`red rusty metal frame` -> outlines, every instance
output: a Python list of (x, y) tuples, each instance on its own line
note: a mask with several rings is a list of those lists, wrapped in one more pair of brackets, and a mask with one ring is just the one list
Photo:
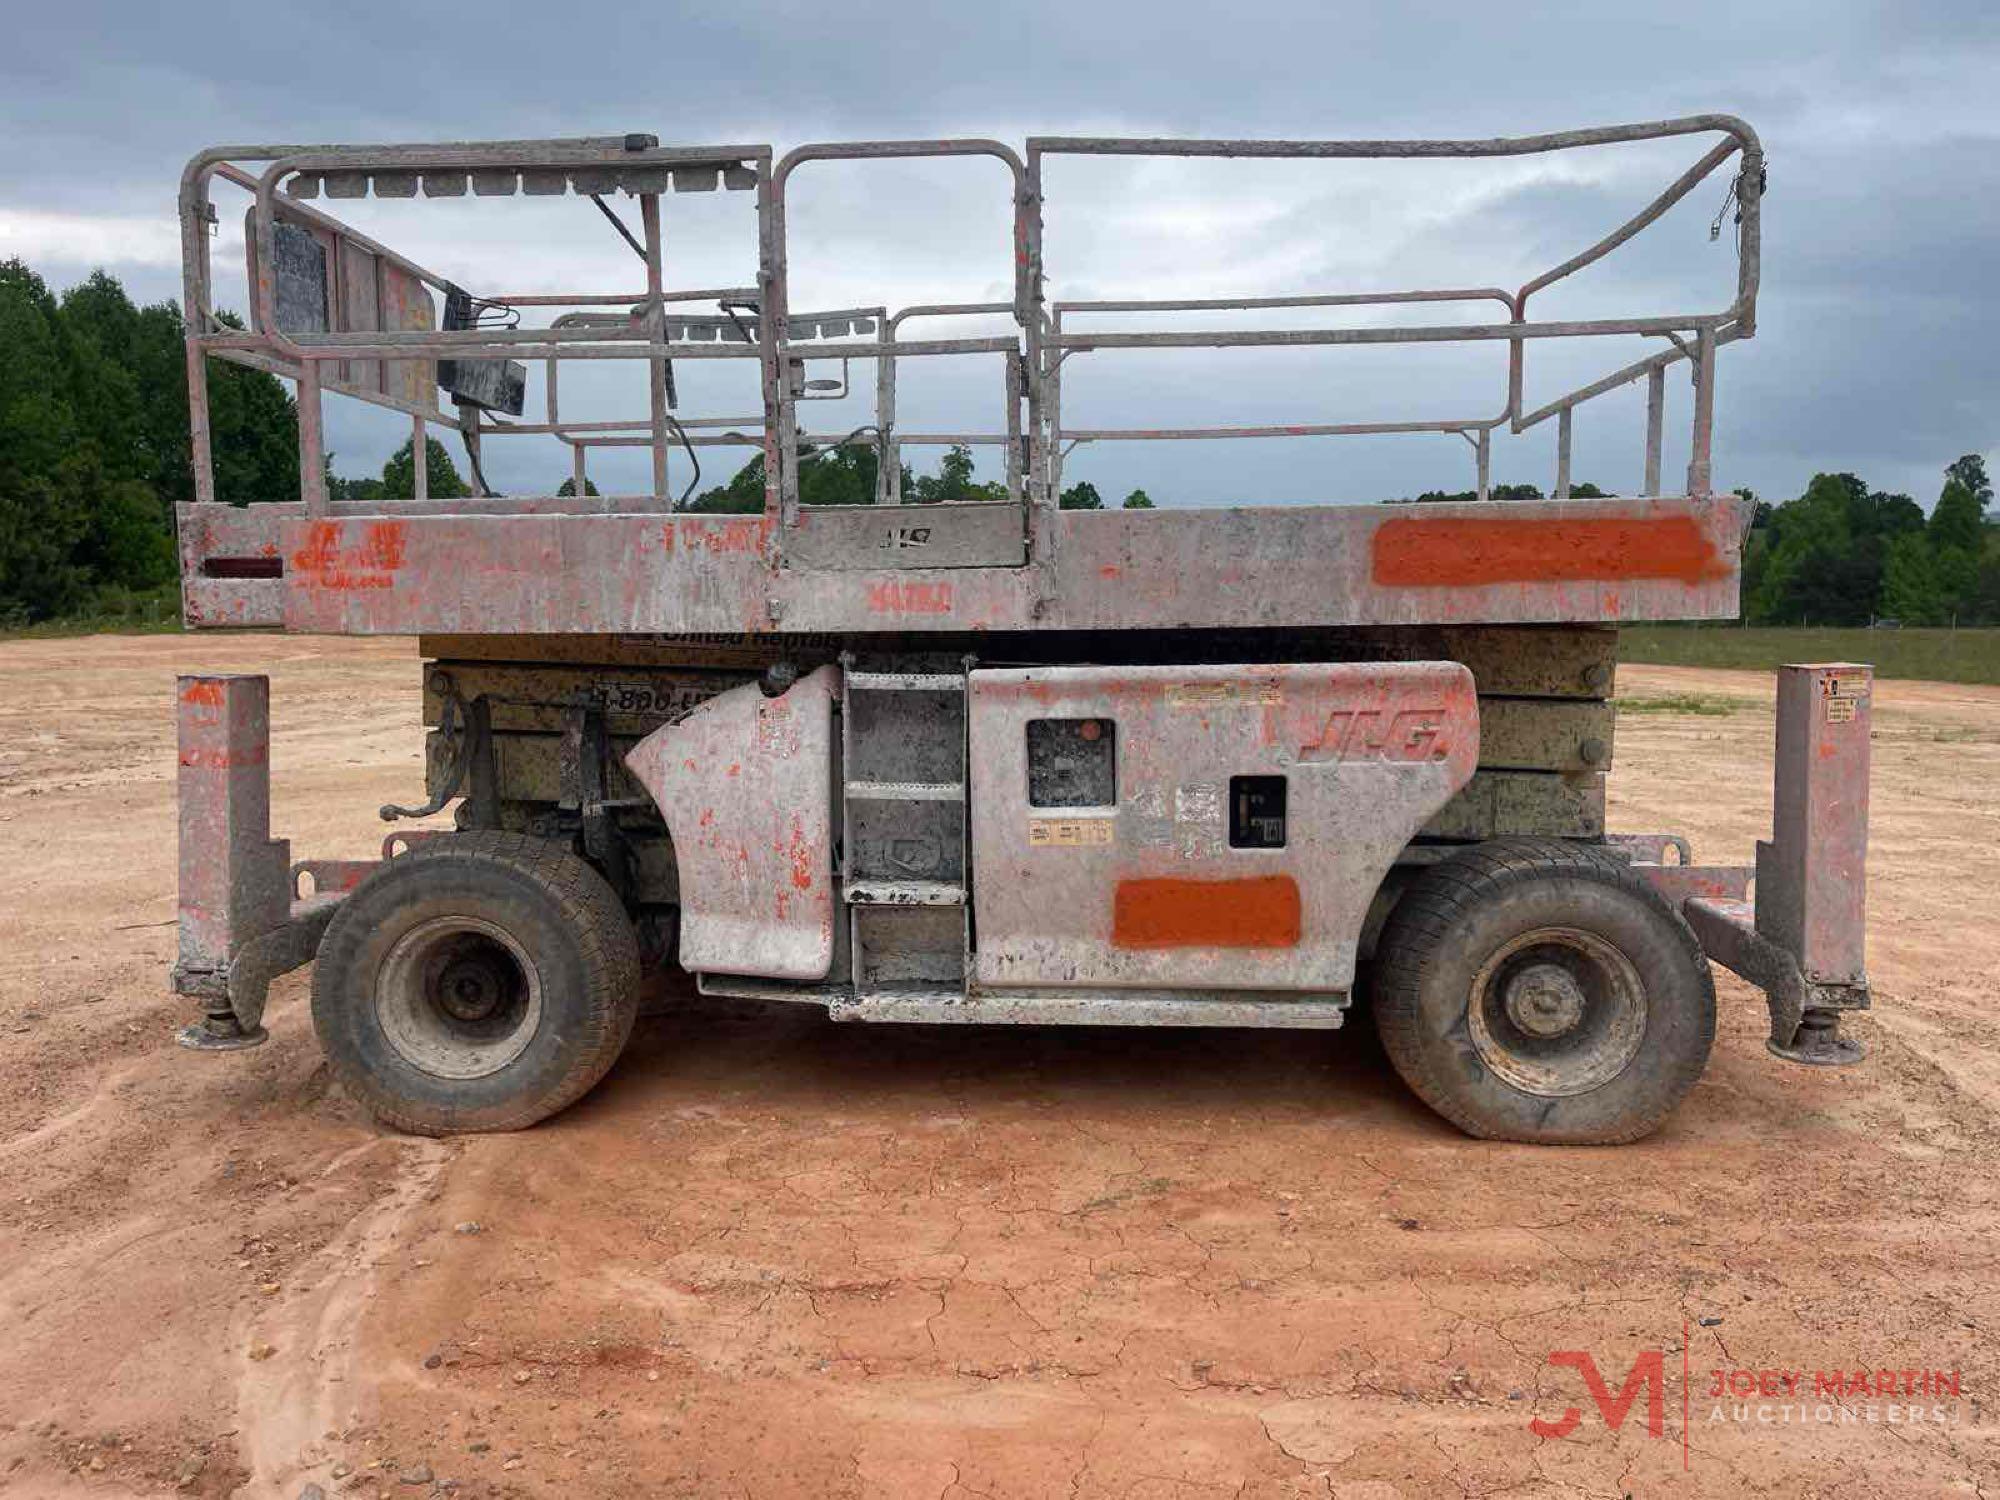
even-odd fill
[(963, 317), (1013, 313), (1013, 303), (980, 303), (922, 304), (902, 308), (886, 319), (883, 329), (876, 390), (876, 425), (880, 446), (877, 504), (902, 505), (900, 448), (904, 445), (1000, 446), (1004, 449), (1009, 498), (1018, 503), (1023, 499), (1025, 479), (1020, 442), (1022, 393), (1017, 384), (1020, 365), (1016, 351), (1005, 351), (1008, 373), (1007, 431), (1000, 432), (903, 432), (897, 428), (897, 361), (901, 348), (897, 338), (904, 322), (916, 318)]
[[(1393, 431), (1458, 433), (1475, 448), (1483, 493), (1494, 427), (1523, 431), (1554, 414), (1561, 420), (1556, 495), (1565, 496), (1574, 407), (1643, 375), (1650, 383), (1646, 494), (1659, 494), (1660, 379), (1681, 358), (1693, 362), (1696, 393), (1687, 495), (1709, 493), (1715, 355), (1721, 346), (1754, 333), (1760, 238), (1761, 148), (1747, 124), (1721, 114), (1510, 139), (1390, 141), (1271, 141), (1031, 137), (1024, 156), (1000, 141), (959, 139), (830, 143), (799, 147), (776, 160), (766, 145), (661, 148), (652, 136), (371, 147), (269, 146), (218, 148), (195, 157), (183, 175), (181, 202), (197, 498), (212, 499), (204, 366), (209, 353), (293, 376), (299, 385), (302, 496), (309, 513), (328, 514), (320, 455), (320, 400), (325, 362), (407, 359), (646, 359), (653, 405), (642, 438), (602, 424), (591, 445), (648, 444), (654, 455), (652, 495), (628, 508), (663, 509), (669, 432), (688, 445), (762, 442), (766, 454), (767, 510), (784, 528), (796, 521), (798, 444), (857, 441), (865, 431), (805, 438), (798, 430), (790, 366), (805, 355), (846, 359), (993, 352), (1009, 359), (1008, 421), (1004, 433), (896, 435), (891, 410), (878, 409), (873, 438), (887, 455), (896, 443), (950, 439), (1005, 445), (1011, 492), (1054, 506), (1064, 437), (1056, 405), (1063, 359), (1097, 348), (1250, 347), (1496, 340), (1509, 345), (1509, 400), (1501, 419), (1101, 430), (1070, 434), (1071, 440), (1267, 437)], [(1061, 314), (1085, 305), (1043, 303), (1042, 174), (1046, 157), (1064, 155), (1420, 160), (1508, 157), (1699, 134), (1723, 138), (1650, 204), (1595, 244), (1509, 294), (1494, 289), (1180, 302), (1101, 302), (1095, 310), (1296, 307), (1495, 296), (1510, 306), (1505, 322), (1428, 327), (1094, 332), (1065, 330)], [(514, 298), (509, 306), (630, 306), (626, 318), (567, 318), (543, 329), (287, 334), (276, 328), (272, 229), (281, 185), (288, 217), (302, 217), (435, 288), (443, 280), (296, 200), (325, 193), (332, 198), (462, 196), (469, 182), (475, 194), (627, 191), (638, 195), (646, 232), (644, 293), (541, 293)], [(801, 332), (787, 316), (786, 192), (792, 172), (810, 161), (979, 156), (1000, 160), (1011, 176), (1015, 231), (1014, 338), (897, 341), (892, 326), (873, 342), (836, 343), (795, 354)], [(1737, 297), (1724, 311), (1652, 317), (1528, 323), (1525, 309), (1532, 294), (1601, 259), (1658, 219), (1735, 155), (1742, 159), (1733, 189), (1739, 216)], [(715, 187), (717, 179), (758, 192), (759, 284), (755, 340), (670, 347), (659, 221), (661, 192)], [(761, 435), (723, 430), (697, 437), (667, 411), (665, 359), (758, 358), (765, 388)], [(217, 174), (254, 191), (255, 327), (231, 331), (212, 318), (207, 240), (209, 183)], [(1521, 394), (1527, 341), (1634, 333), (1663, 337), (1675, 346), (1524, 415)], [(495, 421), (468, 406), (455, 421), (475, 458), (484, 436), (549, 433), (575, 445), (581, 427)], [(419, 439), (425, 422), (454, 420), (379, 392), (340, 391), (411, 412)], [(1052, 543), (1052, 529), (1036, 521), (1032, 540)], [(893, 408), (893, 373), (878, 382)], [(234, 163), (266, 163), (255, 177)]]
[[(545, 423), (512, 422), (488, 430), (497, 435), (553, 435), (572, 449), (572, 495), (586, 495), (587, 450), (650, 445), (652, 422), (643, 418), (586, 422), (562, 421), (559, 411), (560, 357), (552, 353), (545, 359)], [(787, 318), (787, 347), (809, 340), (876, 331), (888, 323), (888, 309), (879, 306), (792, 314)], [(667, 424), (684, 450), (707, 446), (757, 447), (763, 440), (745, 430), (762, 428), (762, 416), (669, 417)], [(669, 315), (662, 327), (667, 342), (750, 342), (745, 322), (729, 315), (676, 317)], [(641, 307), (622, 313), (571, 311), (553, 318), (550, 327), (629, 327), (644, 313)], [(727, 307), (755, 301), (756, 289), (706, 289), (694, 291), (665, 291), (660, 299), (666, 303), (714, 300)], [(821, 447), (846, 444), (857, 433), (800, 433), (799, 441)], [(600, 497), (600, 509), (650, 509), (651, 497)], [(512, 306), (549, 305), (567, 298), (494, 299)], [(803, 349), (791, 359), (802, 371), (805, 359), (820, 357)], [(951, 435), (944, 441), (988, 441), (984, 437)], [(797, 396), (801, 400), (825, 399), (808, 393)], [(917, 435), (905, 441), (924, 441), (928, 435)]]
[[(1584, 622), (1733, 616), (1737, 610), (1743, 502), (1717, 498), (1478, 505), (1283, 507), (1226, 511), (1050, 512), (1043, 568), (869, 564), (847, 571), (774, 568), (773, 529), (767, 517), (549, 513), (546, 502), (522, 503), (509, 515), (455, 515), (446, 501), (391, 517), (348, 511), (323, 519), (274, 505), (226, 518), (246, 561), (268, 555), (283, 577), (207, 576), (201, 561), (186, 590), (192, 623), (267, 624), (317, 633), (831, 632)], [(184, 538), (200, 538), (210, 509), (184, 510)]]
[[(1773, 838), (1757, 845), (1757, 901), (1745, 900), (1750, 869), (1690, 864), (1686, 839), (1666, 834), (1615, 836), (1610, 842), (1685, 916), (1708, 956), (1765, 990), (1770, 1016), (1769, 1049), (1788, 1060), (1824, 1065), (1853, 1063), (1863, 1056), (1859, 1042), (1839, 1035), (1839, 1014), (1871, 1003), (1864, 958), (1871, 671), (1866, 665), (1788, 665), (1779, 671)], [(205, 1019), (180, 1033), (182, 1044), (199, 1049), (241, 1048), (263, 1040), (262, 1016), (271, 978), (311, 961), (333, 910), (382, 861), (310, 860), (289, 864), (289, 845), (269, 832), (269, 692), (265, 677), (191, 676), (178, 679), (179, 957), (172, 976), (175, 992), (203, 1001)], [(792, 826), (800, 798), (764, 796), (759, 806), (783, 815), (754, 857), (776, 859), (779, 878), (750, 880), (743, 894), (799, 884), (810, 953), (794, 958), (790, 971), (823, 973), (828, 947), (825, 892), (810, 885), (825, 869), (830, 835)], [(392, 834), (384, 841), (383, 860), (447, 832), (422, 830)], [(637, 768), (664, 808), (686, 801), (657, 795), (668, 765)], [(763, 730), (756, 742), (783, 757), (805, 744)], [(1467, 740), (1456, 747), (1459, 782), (1475, 757)], [(814, 675), (818, 703), (830, 694), (831, 668)], [(756, 944), (758, 923), (750, 921), (731, 942)], [(748, 844), (733, 852), (716, 845), (727, 859), (751, 859)], [(725, 743), (710, 747), (714, 756), (744, 756)], [(754, 693), (741, 701), (762, 712), (771, 706)], [(741, 819), (724, 819), (716, 836), (730, 835)], [(1366, 668), (1271, 668), (1358, 673)], [(1221, 669), (1187, 669), (1170, 674), (1180, 679)], [(987, 799), (975, 803), (975, 817), (993, 813)], [(698, 829), (683, 847), (697, 850), (704, 834)], [(306, 878), (315, 894), (293, 899)], [(738, 959), (768, 973), (747, 951)], [(831, 756), (821, 732), (819, 763)], [(793, 771), (811, 772), (807, 753)]]
[(292, 864), (289, 841), (270, 837), (269, 680), (261, 675), (198, 675), (177, 678), (178, 959), (172, 974), (173, 992), (203, 1002), (204, 1018), (179, 1032), (180, 1044), (195, 1050), (228, 1050), (256, 1045), (266, 1037), (262, 1019), (272, 979), (311, 962), (338, 903), (388, 860), (431, 839), (448, 836), (443, 830), (403, 830), (386, 837), (379, 860), (308, 859)]
[(1508, 423), (1515, 411), (1513, 391), (1497, 417), (1348, 423), (1268, 424), (1229, 427), (1072, 429), (1061, 426), (1061, 366), (1068, 352), (1063, 336), (1069, 318), (1076, 314), (1113, 314), (1397, 305), (1495, 300), (1512, 312), (1516, 297), (1500, 288), (1456, 288), (1377, 293), (1223, 299), (1107, 299), (1055, 302), (1050, 315), (1056, 354), (1050, 361), (1045, 388), (1049, 419), (1051, 484), (1060, 492), (1063, 461), (1076, 445), (1090, 442), (1184, 440), (1439, 433), (1460, 435), (1472, 444), (1476, 457), (1476, 498), (1489, 498), (1491, 431)]
[[(1628, 855), (1636, 871), (1677, 908), (1692, 897), (1739, 901), (1748, 899), (1753, 870), (1747, 866), (1696, 865), (1690, 843), (1683, 835), (1663, 833), (1636, 834), (1610, 833), (1605, 836), (1607, 845)], [(1670, 863), (1665, 856), (1670, 849), (1676, 856)]]
[[(1634, 853), (1633, 868), (1680, 909), (1711, 958), (1765, 991), (1770, 1012), (1769, 1050), (1789, 1060), (1824, 1065), (1854, 1063), (1864, 1055), (1860, 1042), (1839, 1035), (1840, 1013), (1870, 1007), (1870, 987), (1864, 967), (1865, 895), (1872, 669), (1857, 663), (1785, 665), (1779, 669), (1772, 839), (1758, 842), (1755, 868), (1686, 864), (1686, 841), (1671, 835), (1614, 836), (1611, 842)], [(1682, 863), (1662, 863), (1664, 848), (1678, 846)], [(1754, 872), (1756, 900), (1746, 899)]]
[(294, 902), (288, 842), (269, 837), (269, 686), (263, 676), (185, 676), (178, 679), (179, 952), (171, 983), (176, 993), (203, 1001), (205, 1018), (179, 1033), (182, 1044), (198, 1049), (225, 1049), (253, 1045), (263, 1039), (262, 1016), (271, 979), (310, 961), (340, 896), (337, 891)]
[[(1062, 629), (1609, 621), (1734, 615), (1746, 506), (1710, 493), (1716, 353), (1755, 332), (1763, 153), (1747, 125), (1719, 115), (1509, 140), (1263, 142), (1032, 138), (1023, 156), (994, 140), (889, 141), (802, 147), (777, 160), (768, 146), (660, 149), (651, 137), (370, 148), (280, 146), (221, 148), (191, 161), (181, 187), (196, 502), (180, 511), (188, 622), (347, 632), (684, 632)], [(1646, 207), (1585, 251), (1507, 294), (1491, 288), (1251, 300), (1043, 303), (1043, 160), (1066, 154), (1317, 159), (1502, 157), (1708, 132), (1724, 138)], [(1860, 1049), (1838, 1036), (1838, 1011), (1868, 1004), (1861, 949), (1867, 765), (1868, 669), (1833, 665), (1785, 668), (1781, 678), (1773, 840), (1760, 846), (1754, 907), (1741, 869), (1692, 865), (1670, 835), (1630, 841), (1636, 868), (1684, 912), (1712, 956), (1768, 991), (1774, 1052), (1808, 1062), (1851, 1061)], [(284, 334), (276, 326), (271, 235), (281, 186), (287, 215), (336, 233), (433, 288), (443, 281), (295, 199), (465, 192), (631, 190), (641, 199), (645, 291), (524, 294), (512, 306), (622, 307), (622, 314), (566, 315), (539, 329)], [(1474, 446), (1483, 495), (1493, 430), (1559, 419), (1557, 496), (1566, 494), (1575, 407), (1644, 375), (1649, 384), (1645, 498), (1489, 507), (1299, 507), (1098, 515), (1056, 512), (1064, 441), (1330, 435), (1363, 431), (1455, 432)], [(268, 829), (268, 691), (263, 679), (215, 677), (181, 681), (182, 945), (175, 986), (209, 1004), (195, 1045), (240, 1045), (256, 1036), (270, 976), (307, 961), (334, 903), (372, 868), (358, 861), (287, 861)], [(1271, 347), (1497, 341), (1509, 346), (1508, 402), (1501, 417), (1383, 424), (1065, 431), (1059, 418), (1062, 362), (1089, 349)], [(785, 199), (790, 173), (807, 161), (959, 156), (996, 157), (1012, 176), (1016, 253), (1011, 303), (927, 305), (883, 316), (872, 342), (848, 342), (854, 319), (787, 313)], [(876, 441), (892, 461), (898, 442), (957, 441), (1005, 445), (1011, 494), (1029, 503), (1030, 566), (786, 568), (800, 445), (860, 439), (799, 432), (792, 367), (806, 357), (878, 360)], [(504, 424), (465, 407), (456, 420), (472, 454), (487, 435), (545, 433), (573, 444), (579, 493), (572, 498), (330, 504), (324, 491), (318, 416), (324, 362), (434, 358), (548, 360), (551, 369), (549, 422)], [(1531, 295), (1610, 254), (1737, 156), (1738, 293), (1726, 309), (1655, 317), (1528, 323)], [(753, 338), (672, 317), (663, 273), (659, 197), (721, 181), (758, 192), (759, 279)], [(300, 385), (301, 499), (244, 512), (214, 504), (204, 367), (211, 353), (291, 377)], [(1066, 329), (1064, 313), (1329, 306), (1481, 297), (1507, 302), (1506, 321), (1421, 327), (1099, 332)], [(893, 419), (896, 359), (994, 352), (1009, 362), (1005, 433), (898, 433)], [(663, 516), (668, 431), (689, 445), (762, 443), (768, 494), (763, 518)], [(1673, 346), (1524, 414), (1520, 395), (1528, 341), (1634, 333), (1665, 338)], [(255, 326), (233, 331), (212, 316), (207, 238), (214, 176), (254, 191)], [(554, 366), (567, 358), (647, 360), (652, 408), (644, 423), (563, 423), (554, 402)], [(765, 393), (759, 433), (737, 419), (669, 416), (666, 360), (758, 359)], [(1696, 395), (1686, 497), (1659, 495), (1664, 372), (1679, 360), (1691, 362)], [(653, 449), (652, 493), (592, 506), (581, 493), (583, 446), (630, 443)], [(1019, 333), (1003, 338), (898, 339), (906, 317), (1011, 313)], [(418, 442), (439, 408), (327, 386), (411, 414)]]

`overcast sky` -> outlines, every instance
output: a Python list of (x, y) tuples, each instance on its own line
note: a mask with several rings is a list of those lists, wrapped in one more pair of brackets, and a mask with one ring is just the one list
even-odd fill
[[(1712, 111), (1741, 114), (1761, 133), (1770, 162), (1759, 336), (1721, 360), (1716, 482), (1788, 498), (1817, 470), (1849, 470), (1931, 505), (1949, 459), (2000, 448), (2000, 331), (1992, 279), (2000, 256), (2000, 5), (1806, 3), (1545, 6), (1135, 3), (602, 5), (494, 0), (475, 6), (87, 3), (17, 7), (0, 64), (0, 256), (20, 255), (60, 289), (105, 266), (143, 301), (179, 295), (174, 189), (184, 159), (216, 142), (412, 141), (654, 131), (669, 145), (971, 135), (1019, 142), (1029, 134), (1341, 137), (1509, 135)], [(1059, 162), (1050, 170), (1047, 257), (1052, 297), (1246, 295), (1520, 283), (1615, 226), (1701, 154), (1703, 141), (1475, 166)], [(1493, 347), (1077, 356), (1066, 370), (1066, 420), (1077, 427), (1491, 416), (1504, 400), (1504, 349)], [(1007, 186), (997, 164), (974, 161), (802, 169), (791, 227), (794, 308), (1005, 297), (1009, 270)], [(1085, 446), (1069, 463), (1113, 498), (1140, 484), (1163, 503), (1365, 500), (1471, 483), (1470, 452), (1456, 437)], [(638, 265), (585, 201), (338, 204), (342, 214), (474, 290), (627, 289)], [(1726, 172), (1624, 251), (1535, 303), (1539, 317), (1720, 310), (1734, 282), (1732, 234), (1709, 242)], [(750, 283), (756, 266), (749, 194), (667, 199), (670, 284)], [(1000, 374), (988, 361), (906, 365), (904, 421), (931, 427), (998, 427)], [(1579, 413), (1575, 474), (1616, 492), (1638, 487), (1643, 383)], [(1639, 355), (1638, 340), (1530, 349), (1530, 405)], [(408, 428), (347, 401), (328, 400), (330, 441), (346, 474), (373, 470)], [(552, 439), (498, 445), (489, 476), (505, 490), (550, 489), (568, 466)], [(644, 379), (637, 366), (579, 373), (565, 415), (634, 414)], [(685, 411), (726, 416), (756, 410), (746, 373), (682, 366)], [(1496, 479), (1552, 482), (1554, 423), (1496, 443)], [(241, 306), (240, 202), (220, 196), (219, 300)], [(608, 490), (642, 484), (643, 458), (628, 450), (593, 461)], [(1668, 478), (1685, 459), (1686, 381), (1670, 385)], [(815, 426), (844, 430), (869, 418), (856, 399), (814, 410)], [(711, 480), (738, 460), (707, 449)]]

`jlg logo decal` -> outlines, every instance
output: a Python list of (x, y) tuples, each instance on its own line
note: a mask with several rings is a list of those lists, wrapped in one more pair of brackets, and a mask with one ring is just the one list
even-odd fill
[(1329, 714), (1317, 742), (1300, 747), (1299, 760), (1306, 763), (1368, 759), (1402, 762), (1420, 762), (1443, 759), (1450, 750), (1444, 734), (1445, 714), (1441, 706), (1395, 710), (1335, 710)]

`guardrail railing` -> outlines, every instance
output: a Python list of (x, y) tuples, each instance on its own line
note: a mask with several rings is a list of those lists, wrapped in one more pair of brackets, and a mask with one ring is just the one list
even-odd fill
[[(1643, 377), (1649, 384), (1643, 492), (1660, 493), (1666, 370), (1688, 362), (1694, 389), (1686, 494), (1710, 493), (1716, 362), (1720, 348), (1755, 334), (1764, 160), (1754, 131), (1730, 115), (1704, 116), (1502, 140), (1276, 141), (1036, 137), (1018, 152), (1000, 141), (952, 139), (813, 144), (776, 158), (768, 145), (661, 147), (652, 136), (374, 147), (272, 145), (216, 148), (190, 161), (180, 189), (192, 444), (197, 499), (214, 499), (205, 360), (215, 355), (293, 380), (299, 393), (300, 495), (309, 514), (327, 511), (321, 398), (333, 393), (408, 414), (416, 453), (434, 425), (462, 434), (479, 494), (455, 509), (505, 509), (484, 483), (481, 444), (496, 436), (552, 436), (570, 447), (572, 487), (583, 502), (589, 450), (644, 446), (652, 457), (649, 493), (600, 501), (605, 508), (667, 509), (691, 497), (668, 492), (668, 452), (709, 447), (762, 448), (768, 514), (796, 519), (801, 451), (869, 442), (879, 455), (876, 503), (901, 504), (900, 452), (907, 444), (999, 447), (1012, 500), (1055, 506), (1066, 456), (1080, 443), (1455, 433), (1472, 447), (1478, 495), (1489, 494), (1493, 435), (1558, 422), (1556, 495), (1567, 495), (1575, 409)], [(1044, 300), (1044, 168), (1053, 157), (1091, 156), (1408, 161), (1524, 156), (1692, 135), (1721, 137), (1646, 206), (1578, 254), (1519, 285), (1224, 298)], [(1505, 343), (1508, 389), (1499, 414), (1198, 426), (1065, 427), (1061, 397), (1065, 362), (1093, 351), (1318, 347), (1424, 343)], [(1013, 229), (1012, 300), (790, 313), (787, 204), (792, 175), (811, 162), (962, 157), (995, 159), (1006, 169)], [(640, 259), (644, 288), (476, 296), (313, 206), (358, 197), (589, 196)], [(1530, 298), (1607, 256), (1652, 224), (1735, 157), (1736, 295), (1721, 309), (1614, 318), (1530, 320)], [(719, 189), (756, 194), (756, 285), (675, 290), (667, 286), (661, 214), (665, 195)], [(900, 430), (896, 370), (905, 357), (998, 355), (1005, 366), (1002, 423), (960, 433)], [(1497, 302), (1506, 314), (1491, 321), (1215, 329), (1102, 325), (1106, 320), (1183, 314)], [(1670, 346), (1524, 412), (1526, 352), (1534, 342), (1620, 335), (1659, 337)], [(645, 360), (650, 401), (643, 417), (584, 421), (561, 415), (559, 370), (564, 361)], [(218, 179), (251, 195), (245, 230), (252, 322), (235, 328), (215, 315), (209, 235)], [(756, 361), (763, 407), (756, 415), (695, 415), (681, 411), (674, 364), (713, 359)], [(844, 432), (802, 432), (800, 406), (850, 394), (852, 363), (876, 361), (872, 421)], [(980, 315), (1012, 317), (1006, 336), (903, 338), (909, 320)], [(543, 367), (544, 420), (523, 420), (527, 363)], [(641, 228), (635, 234), (605, 199), (616, 191), (637, 198)], [(807, 378), (807, 361), (839, 362), (839, 380)], [(543, 327), (522, 327), (524, 309), (562, 309)], [(422, 462), (416, 463), (416, 501), (426, 501)]]

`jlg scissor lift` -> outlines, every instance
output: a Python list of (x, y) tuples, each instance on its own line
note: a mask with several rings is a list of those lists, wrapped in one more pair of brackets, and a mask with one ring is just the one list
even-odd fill
[[(1473, 1134), (1546, 1142), (1625, 1142), (1657, 1126), (1702, 1072), (1715, 1028), (1711, 957), (1767, 992), (1773, 1053), (1807, 1063), (1852, 1061), (1839, 1013), (1868, 1004), (1862, 949), (1870, 673), (1852, 665), (1784, 667), (1779, 680), (1774, 833), (1752, 869), (1693, 865), (1679, 836), (1605, 831), (1617, 624), (1735, 616), (1747, 503), (1710, 489), (1716, 355), (1754, 332), (1763, 155), (1742, 121), (1710, 117), (1484, 141), (956, 140), (668, 147), (649, 137), (366, 147), (223, 147), (195, 158), (180, 187), (196, 499), (179, 516), (188, 624), (422, 637), (430, 814), (456, 802), (456, 831), (391, 834), (379, 862), (299, 861), (268, 831), (268, 683), (258, 676), (180, 679), (180, 955), (173, 983), (206, 1012), (183, 1039), (205, 1049), (256, 1043), (270, 978), (312, 961), (314, 1024), (341, 1080), (390, 1124), (425, 1133), (522, 1127), (579, 1098), (614, 1062), (633, 1024), (643, 966), (679, 966), (709, 995), (815, 1003), (838, 1020), (1335, 1027), (1366, 980), (1389, 1056), (1426, 1102)], [(1430, 159), (1523, 156), (1685, 135), (1714, 142), (1662, 195), (1595, 244), (1523, 286), (1212, 300), (1047, 301), (1044, 295), (1044, 170), (1069, 156)], [(1065, 424), (1061, 385), (1093, 351), (1447, 342), (1505, 345), (1508, 393), (1497, 416), (1249, 427), (1085, 429)], [(1064, 458), (1077, 443), (1419, 432), (1464, 438), (1485, 501), (1493, 434), (1558, 422), (1555, 496), (1550, 501), (1075, 512), (1058, 508)], [(820, 162), (970, 156), (1012, 195), (1009, 301), (794, 312), (787, 294), (787, 193)], [(643, 285), (601, 292), (467, 292), (315, 207), (313, 202), (587, 194), (643, 261)], [(1648, 317), (1536, 322), (1534, 294), (1611, 253), (1718, 171), (1731, 179), (1738, 277), (1728, 306)], [(435, 426), (462, 437), (478, 496), (409, 501), (330, 500), (320, 410), (330, 392), (408, 415), (417, 455)], [(215, 503), (205, 378), (217, 356), (297, 383), (301, 495), (242, 507)], [(681, 193), (754, 192), (754, 285), (686, 290), (667, 282), (661, 211)], [(1649, 389), (1643, 486), (1632, 498), (1569, 498), (1570, 424), (1579, 404), (1643, 378)], [(896, 420), (896, 373), (908, 360), (969, 353), (1001, 365), (1005, 420), (982, 432), (910, 432)], [(1659, 351), (1533, 410), (1523, 410), (1523, 364), (1541, 339), (1655, 336)], [(761, 448), (762, 515), (693, 515), (669, 492), (669, 454)], [(943, 443), (997, 448), (1006, 498), (916, 506), (902, 493), (900, 453)], [(651, 407), (637, 420), (579, 420), (559, 407), (558, 371), (599, 359), (643, 361)], [(572, 449), (570, 495), (498, 498), (481, 477), (493, 438), (551, 436)], [(217, 317), (209, 254), (219, 180), (247, 192), (248, 327)], [(802, 463), (859, 443), (879, 456), (876, 504), (801, 505)], [(754, 362), (761, 415), (689, 415), (677, 389), (707, 359)], [(1686, 485), (1661, 483), (1666, 375), (1685, 365), (1694, 391)], [(807, 431), (813, 401), (845, 396), (852, 366), (875, 369), (874, 420), (852, 431)], [(648, 494), (596, 497), (586, 455), (610, 445), (650, 450)], [(1366, 308), (1353, 326), (1270, 327), (1274, 309)], [(1480, 305), (1480, 321), (1410, 321), (1412, 303)], [(941, 334), (982, 317), (999, 335)], [(609, 199), (637, 199), (636, 233)]]

